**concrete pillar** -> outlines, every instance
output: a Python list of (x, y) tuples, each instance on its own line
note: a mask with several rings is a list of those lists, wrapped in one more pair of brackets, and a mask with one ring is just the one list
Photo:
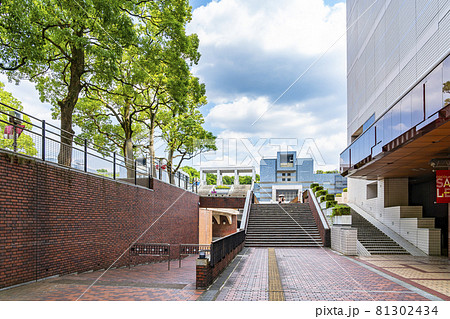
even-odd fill
[(239, 175), (237, 170), (235, 170), (234, 173), (234, 183), (235, 185), (239, 185)]
[(216, 184), (217, 186), (222, 185), (222, 178), (219, 168), (217, 171), (217, 179)]
[(254, 168), (252, 168), (252, 180), (255, 181), (256, 181), (256, 172)]

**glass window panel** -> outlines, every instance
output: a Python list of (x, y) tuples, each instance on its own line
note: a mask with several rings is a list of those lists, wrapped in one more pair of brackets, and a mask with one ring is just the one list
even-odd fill
[(444, 104), (445, 106), (450, 104), (450, 56), (444, 60), (443, 65), (443, 96)]
[(391, 117), (392, 112), (391, 110), (384, 115), (383, 128), (383, 146), (390, 142), (392, 140), (392, 136)]
[(383, 124), (384, 118), (382, 118), (378, 120), (375, 126), (376, 126), (376, 143), (382, 142), (383, 138)]
[(441, 109), (443, 105), (442, 100), (442, 64), (441, 64), (433, 70), (425, 79), (425, 106), (426, 118), (427, 118)]
[(393, 107), (392, 112), (391, 119), (392, 123), (391, 124), (392, 130), (392, 134), (391, 139), (394, 139), (400, 135), (401, 135), (401, 107), (400, 109), (401, 104), (399, 103), (398, 103)]
[(411, 91), (411, 126), (415, 126), (424, 120), (423, 103), (423, 91), (422, 82), (418, 84), (417, 84), (415, 88)]
[(411, 128), (411, 116), (412, 112), (411, 103), (411, 93), (408, 93), (399, 103), (401, 106), (401, 134), (405, 133), (407, 131)]

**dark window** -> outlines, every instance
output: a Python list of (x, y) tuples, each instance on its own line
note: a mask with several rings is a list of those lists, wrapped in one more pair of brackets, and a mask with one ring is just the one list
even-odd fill
[(282, 176), (285, 176), (285, 173), (282, 173)]
[(291, 179), (289, 178), (287, 178), (287, 181), (291, 181)]
[(282, 181), (285, 181), (285, 178), (282, 178)]

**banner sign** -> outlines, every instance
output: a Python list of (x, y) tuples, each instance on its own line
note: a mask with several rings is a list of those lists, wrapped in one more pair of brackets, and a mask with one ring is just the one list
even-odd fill
[(439, 203), (450, 203), (450, 170), (437, 170), (436, 173), (436, 195), (437, 193), (436, 202)]

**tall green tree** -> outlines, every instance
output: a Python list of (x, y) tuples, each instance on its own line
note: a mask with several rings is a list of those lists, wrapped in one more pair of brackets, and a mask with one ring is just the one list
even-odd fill
[(57, 159), (60, 164), (70, 165), (72, 156), (71, 146), (73, 141), (72, 114), (82, 90), (92, 82), (107, 83), (112, 79), (117, 70), (116, 61), (121, 57), (123, 48), (137, 42), (133, 22), (142, 12), (141, 8), (148, 4), (153, 5), (154, 1), (136, 0), (85, 0), (81, 1), (65, 0), (15, 0), (1, 3), (0, 8), (0, 68), (12, 79), (18, 82), (22, 79), (28, 79), (36, 83), (42, 101), (50, 102), (53, 106), (54, 116), (60, 117), (62, 130), (60, 152)]
[(161, 129), (162, 135), (161, 135), (167, 146), (167, 165), (171, 184), (173, 181), (173, 176), (181, 166), (184, 160), (188, 160), (204, 152), (212, 150), (217, 150), (215, 143), (216, 138), (213, 134), (202, 127), (204, 119), (196, 104), (190, 104), (186, 110), (179, 111), (179, 110), (168, 109), (164, 112), (158, 113), (158, 123)]
[[(86, 96), (77, 106), (76, 113), (76, 124), (82, 128), (84, 137), (93, 138), (97, 144), (111, 150), (119, 148), (129, 163), (133, 163), (134, 155), (136, 151), (144, 153), (142, 146), (146, 143), (150, 158), (155, 158), (154, 145), (154, 137), (156, 126), (156, 117), (161, 106), (176, 105), (177, 110), (183, 108), (188, 98), (201, 98), (204, 94), (204, 87), (198, 83), (198, 79), (191, 77), (189, 68), (191, 64), (197, 63), (199, 58), (198, 47), (198, 39), (196, 35), (186, 35), (185, 25), (192, 18), (188, 1), (172, 0), (155, 2), (154, 5), (147, 4), (145, 9), (136, 19), (135, 29), (139, 40), (139, 45), (130, 46), (125, 50), (112, 81), (109, 86), (92, 84), (87, 87)], [(141, 139), (147, 134), (147, 142)], [(197, 91), (191, 89), (196, 87)]]
[[(0, 142), (0, 148), (8, 149), (17, 151), (28, 155), (33, 156), (37, 154), (37, 150), (34, 142), (30, 134), (25, 130), (21, 133), (19, 137), (17, 138), (15, 148), (13, 139), (7, 139), (3, 137), (3, 133), (7, 125), (11, 125), (9, 121), (9, 112), (15, 109), (20, 111), (24, 110), (23, 109), (22, 103), (17, 99), (10, 93), (4, 90), (4, 84), (0, 81), (0, 135), (1, 133)], [(23, 124), (27, 130), (32, 130), (32, 127), (30, 119), (28, 116), (24, 115), (23, 120)]]

